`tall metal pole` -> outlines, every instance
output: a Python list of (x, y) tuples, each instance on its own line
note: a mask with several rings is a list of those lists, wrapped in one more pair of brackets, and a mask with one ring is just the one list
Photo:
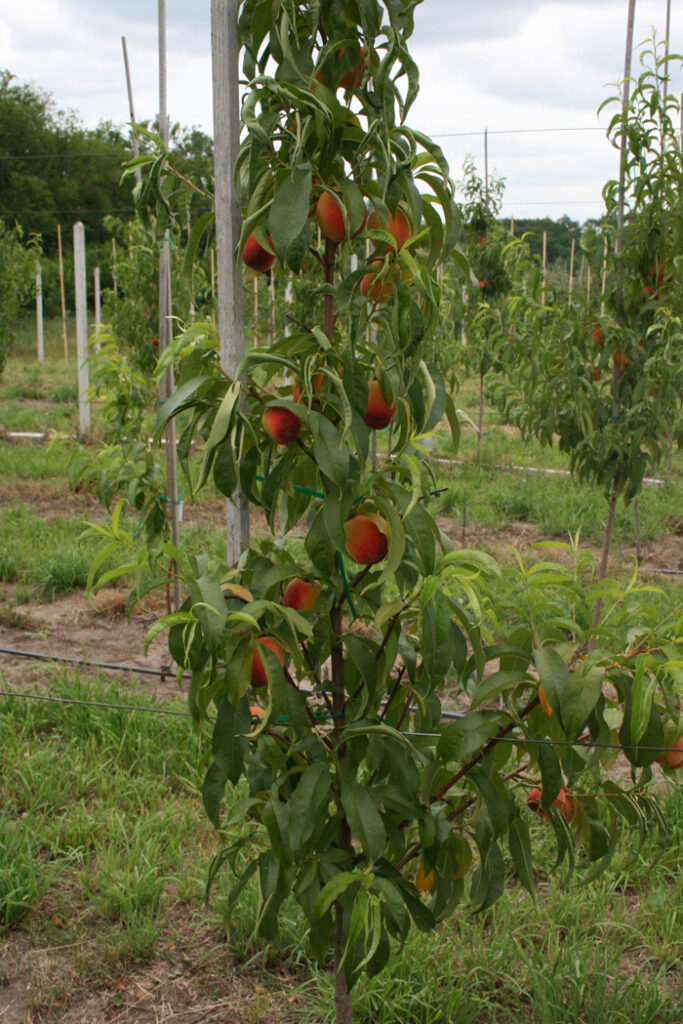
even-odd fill
[[(217, 300), (221, 363), (226, 375), (233, 377), (245, 351), (242, 281), (235, 257), (241, 231), (241, 215), (239, 199), (233, 188), (233, 172), (238, 155), (240, 122), (239, 86), (238, 0), (211, 0), (212, 64), (214, 139)], [(237, 492), (226, 505), (227, 564), (233, 565), (249, 543), (249, 506), (245, 494)]]
[[(124, 36), (121, 37), (124, 62), (131, 124), (131, 137), (133, 154), (136, 159), (139, 154), (139, 149), (138, 140), (135, 132), (134, 125), (136, 120), (134, 110), (132, 87), (130, 70), (127, 49), (126, 40)], [(141, 170), (138, 166), (135, 170), (135, 177), (138, 185), (141, 181)]]
[[(158, 338), (160, 355), (172, 341), (171, 302), (170, 239), (167, 230), (159, 260), (159, 315)], [(176, 548), (179, 543), (179, 508), (177, 478), (177, 459), (175, 422), (172, 418), (165, 429), (167, 498), (172, 542)], [(169, 134), (167, 109), (166, 30), (166, 0), (158, 0), (159, 80), (159, 132), (164, 148), (168, 148)], [(174, 391), (174, 370), (171, 362), (160, 383), (160, 398), (163, 402)], [(172, 564), (173, 580), (173, 608), (177, 611), (181, 603), (180, 585), (175, 564)]]

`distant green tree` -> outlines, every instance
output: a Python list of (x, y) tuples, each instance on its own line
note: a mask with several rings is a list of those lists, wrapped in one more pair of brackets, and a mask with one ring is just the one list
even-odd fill
[(0, 219), (0, 375), (3, 370), (6, 358), (14, 339), (14, 333), (21, 306), (33, 293), (36, 269), (40, 252), (39, 240), (33, 235), (24, 243), (22, 239), (22, 231), (18, 226), (7, 228)]

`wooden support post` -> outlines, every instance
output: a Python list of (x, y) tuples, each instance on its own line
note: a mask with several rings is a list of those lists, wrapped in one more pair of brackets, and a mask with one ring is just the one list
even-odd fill
[(117, 298), (118, 294), (117, 286), (116, 271), (116, 241), (115, 237), (112, 237), (112, 275), (113, 289), (114, 297)]
[(212, 317), (212, 321), (215, 325), (216, 320), (215, 313), (215, 254), (213, 246), (210, 250), (210, 279), (211, 295)]
[[(131, 123), (131, 139), (134, 158), (139, 157), (139, 151), (138, 140), (134, 129), (135, 119), (132, 88), (126, 41), (123, 35), (121, 38), (123, 53), (129, 107)], [(140, 167), (135, 167), (135, 177), (137, 185), (141, 183), (141, 171)]]
[(35, 282), (36, 280), (36, 316), (37, 338), (37, 358), (39, 363), (43, 363), (44, 359), (44, 342), (43, 319), (42, 290), (42, 277), (40, 267), (38, 267), (36, 273)]
[[(167, 230), (159, 260), (159, 322), (158, 345), (160, 355), (172, 341), (172, 311), (170, 237)], [(175, 420), (171, 417), (165, 431), (167, 501), (171, 528), (171, 539), (174, 546), (179, 547), (180, 504), (178, 499), (176, 434)], [(158, 0), (159, 97), (159, 131), (165, 149), (169, 143), (169, 132), (167, 108), (166, 43), (166, 0)], [(160, 382), (160, 398), (165, 401), (174, 391), (174, 371), (172, 361)], [(171, 570), (173, 578), (173, 610), (177, 612), (181, 603), (180, 583), (176, 565), (172, 561)]]
[(88, 394), (89, 386), (87, 296), (87, 289), (84, 224), (79, 221), (73, 225), (75, 303), (77, 350), (79, 408), (79, 433), (81, 438), (88, 437), (91, 429), (90, 406)]
[[(239, 85), (238, 0), (211, 0), (212, 56), (216, 239), (218, 301), (218, 318), (221, 364), (228, 376), (234, 377), (238, 365), (244, 355), (245, 347), (242, 282), (235, 255), (241, 232), (240, 200), (233, 190), (233, 173), (239, 150), (239, 126), (240, 120)], [(241, 553), (249, 544), (249, 505), (245, 494), (237, 492), (226, 504), (227, 565), (234, 565)]]
[(542, 304), (545, 305), (546, 299), (547, 275), (547, 231), (544, 231), (542, 238)]
[(58, 257), (61, 310), (64, 357), (65, 363), (68, 363), (68, 346), (67, 337), (66, 314), (63, 262), (63, 254), (61, 234), (61, 227), (58, 223), (57, 228)]
[(570, 260), (569, 281), (568, 297), (570, 305), (573, 295), (574, 274), (575, 252), (576, 240), (574, 237), (572, 240)]

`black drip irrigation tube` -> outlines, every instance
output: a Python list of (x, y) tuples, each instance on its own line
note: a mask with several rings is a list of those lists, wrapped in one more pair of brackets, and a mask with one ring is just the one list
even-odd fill
[[(37, 660), (60, 662), (80, 666), (99, 668), (112, 671), (158, 676), (163, 682), (167, 677), (176, 676), (171, 666), (163, 666), (159, 669), (139, 666), (123, 665), (116, 663), (101, 662), (78, 658), (48, 654), (42, 652), (28, 651), (17, 649), (0, 647), (0, 654)], [(189, 674), (185, 673), (182, 678), (192, 678)]]

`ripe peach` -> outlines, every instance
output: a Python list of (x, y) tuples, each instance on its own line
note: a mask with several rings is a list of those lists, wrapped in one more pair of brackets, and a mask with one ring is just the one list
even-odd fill
[(669, 771), (673, 771), (683, 767), (683, 736), (679, 737), (671, 744), (656, 758), (657, 762), (661, 764), (664, 770)]
[[(363, 514), (359, 514), (346, 521), (344, 525), (347, 548), (352, 558), (357, 562), (364, 565), (370, 565), (380, 561), (387, 555), (389, 541), (387, 533), (383, 532), (373, 518)], [(381, 521), (388, 530), (387, 524)]]
[[(264, 249), (256, 239), (252, 233), (247, 239), (242, 250), (242, 259), (246, 266), (257, 271), (261, 272), (270, 268), (276, 259), (275, 255)], [(269, 245), (271, 243), (270, 235), (268, 236)]]
[(613, 360), (615, 365), (619, 366), (622, 370), (626, 367), (627, 363), (627, 359), (625, 355), (620, 348), (616, 348), (613, 353)]
[[(553, 803), (560, 811), (567, 822), (571, 822), (575, 816), (576, 812), (576, 804), (563, 787), (559, 792)], [(542, 793), (541, 789), (538, 787), (531, 789), (527, 797), (527, 805), (532, 811), (542, 817), (547, 817), (546, 811), (541, 805)]]
[[(410, 223), (406, 214), (401, 207), (397, 207), (393, 216), (390, 212), (388, 224), (381, 224), (378, 213), (375, 209), (370, 213), (367, 223), (368, 229), (373, 230), (383, 229), (389, 232), (396, 242), (396, 248), (390, 245), (388, 248), (390, 252), (398, 252), (411, 236), (412, 232)], [(380, 243), (374, 242), (375, 248)]]
[(342, 211), (338, 203), (329, 192), (322, 192), (316, 206), (316, 218), (322, 233), (328, 238), (336, 242), (342, 242), (347, 236), (347, 231), (344, 222)]
[[(352, 90), (356, 88), (361, 84), (364, 66), (366, 62), (364, 49), (361, 45), (360, 50), (360, 59), (357, 64), (343, 75), (339, 80), (338, 85), (334, 85), (334, 89), (340, 86), (347, 90)], [(329, 79), (333, 82), (336, 77), (335, 71), (339, 61), (343, 57), (346, 47), (342, 46), (339, 51), (337, 57), (332, 60), (331, 65), (328, 61), (326, 73)], [(319, 71), (316, 75), (316, 80), (322, 84), (326, 84), (322, 71)]]
[(264, 667), (256, 647), (257, 644), (261, 644), (267, 647), (274, 653), (280, 664), (284, 666), (284, 653), (279, 641), (275, 638), (270, 636), (256, 637), (252, 659), (251, 676), (251, 684), (255, 687), (259, 687), (266, 686), (268, 681)]
[(387, 403), (382, 394), (379, 383), (375, 378), (368, 382), (368, 400), (366, 412), (364, 418), (365, 424), (372, 429), (382, 429), (387, 427), (394, 418), (396, 411), (396, 407)]
[(604, 344), (604, 334), (603, 330), (599, 325), (593, 330), (593, 340), (596, 345), (601, 346)]
[(389, 275), (380, 280), (376, 279), (383, 265), (383, 260), (373, 260), (370, 266), (378, 269), (371, 269), (361, 278), (360, 289), (363, 296), (368, 297), (375, 302), (383, 302), (390, 298), (393, 293), (393, 281)]
[(267, 407), (262, 416), (262, 425), (264, 430), (276, 443), (288, 445), (296, 442), (301, 430), (301, 419), (290, 410), (272, 405)]
[(286, 586), (283, 596), (282, 602), (283, 606), (298, 610), (313, 611), (321, 591), (321, 585), (316, 581), (312, 582), (296, 577)]
[[(315, 375), (313, 383), (315, 395), (321, 392), (324, 376), (324, 375), (321, 371)], [(294, 384), (292, 398), (296, 402), (300, 402), (300, 389), (298, 384)]]

